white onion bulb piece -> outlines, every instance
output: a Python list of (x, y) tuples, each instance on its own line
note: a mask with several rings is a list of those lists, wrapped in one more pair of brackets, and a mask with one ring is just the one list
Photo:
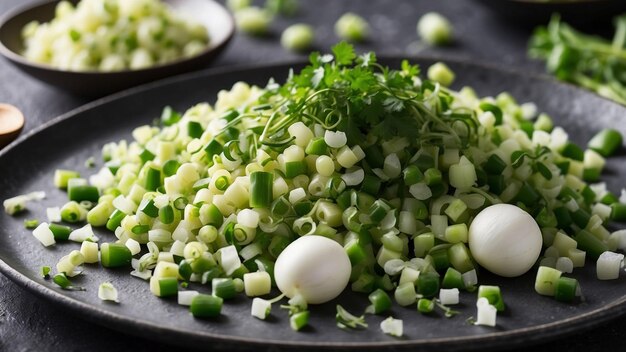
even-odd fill
[(470, 225), (469, 234), (469, 245), (472, 255), (479, 264), (488, 270), (498, 275), (506, 277), (515, 277), (526, 273), (538, 259), (542, 246), (542, 236), (538, 225), (530, 215), (518, 207), (507, 204), (497, 204), (486, 208), (479, 213)]
[(298, 294), (302, 296), (308, 304), (318, 304), (327, 302), (338, 296), (344, 289), (348, 283), (351, 272), (351, 265), (348, 257), (343, 247), (336, 242), (323, 236), (307, 235), (296, 240), (284, 249), (276, 260), (274, 272), (276, 284), (282, 293), (291, 298)]

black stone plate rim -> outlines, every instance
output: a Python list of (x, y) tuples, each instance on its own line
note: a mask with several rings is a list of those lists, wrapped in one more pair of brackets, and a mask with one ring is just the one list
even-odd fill
[[(182, 64), (190, 60), (207, 55), (222, 48), (229, 43), (235, 34), (235, 20), (231, 12), (226, 10), (232, 26), (226, 38), (219, 42), (214, 43), (210, 41), (208, 46), (197, 55), (187, 58), (181, 58), (140, 69), (127, 69), (110, 72), (116, 74), (149, 72), (165, 67)], [(98, 76), (108, 73), (96, 70), (82, 71), (76, 71), (59, 69), (51, 65), (34, 62), (27, 59), (22, 55), (8, 48), (0, 40), (0, 54), (4, 56), (8, 59), (19, 63), (23, 65), (49, 71), (56, 71), (69, 74), (88, 76)], [(18, 15), (29, 11), (33, 9), (44, 5), (50, 2), (49, 0), (40, 1), (30, 4), (18, 6), (12, 9), (0, 17), (0, 26), (2, 26), (14, 17)], [(221, 7), (225, 7), (222, 4), (214, 0), (210, 0)]]
[[(626, 314), (626, 295), (615, 301), (600, 308), (568, 318), (545, 324), (511, 330), (483, 334), (475, 336), (432, 338), (420, 340), (402, 340), (359, 343), (360, 342), (337, 342), (309, 341), (303, 342), (228, 336), (197, 331), (189, 331), (172, 327), (165, 328), (159, 325), (113, 313), (62, 294), (46, 286), (36, 282), (12, 267), (0, 256), (0, 272), (15, 283), (44, 300), (57, 303), (83, 319), (121, 332), (152, 339), (156, 339), (170, 344), (175, 341), (186, 346), (198, 348), (197, 343), (209, 340), (235, 348), (249, 347), (253, 348), (266, 347), (275, 347), (287, 349), (357, 349), (376, 350), (383, 348), (422, 350), (434, 347), (444, 350), (456, 350), (472, 348), (487, 349), (514, 345), (522, 343), (526, 346), (569, 335), (583, 330), (587, 330)], [(76, 115), (117, 100), (163, 86), (179, 83), (193, 78), (226, 75), (246, 71), (259, 71), (302, 66), (305, 61), (288, 61), (265, 65), (238, 65), (192, 72), (149, 83), (122, 91), (86, 104), (59, 116), (29, 131), (0, 151), (0, 159), (19, 144), (30, 139), (51, 126), (71, 118)], [(588, 91), (576, 86), (558, 81), (548, 75), (529, 74), (521, 70), (507, 68), (494, 64), (479, 63), (442, 56), (381, 56), (378, 61), (383, 63), (401, 59), (439, 61), (489, 70), (508, 75), (525, 76), (535, 80), (548, 81), (554, 84), (564, 84), (584, 94), (593, 94)]]

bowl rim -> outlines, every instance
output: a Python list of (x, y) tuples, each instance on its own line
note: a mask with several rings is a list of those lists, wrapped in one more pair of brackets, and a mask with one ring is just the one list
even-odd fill
[[(174, 60), (156, 64), (142, 69), (128, 69), (112, 71), (106, 71), (90, 70), (80, 71), (60, 69), (48, 64), (38, 63), (27, 59), (27, 58), (6, 46), (0, 35), (0, 54), (9, 60), (28, 67), (37, 69), (42, 71), (60, 73), (70, 75), (98, 76), (101, 75), (114, 75), (143, 74), (156, 71), (170, 67), (174, 67), (183, 64), (209, 56), (230, 42), (234, 36), (236, 31), (235, 19), (232, 13), (223, 5), (217, 1), (213, 0), (205, 0), (204, 2), (219, 8), (226, 14), (227, 22), (229, 23), (227, 35), (220, 41), (215, 42), (209, 41), (208, 45), (200, 53), (190, 57), (180, 57)], [(19, 16), (40, 7), (49, 6), (55, 6), (63, 0), (41, 0), (33, 3), (18, 6), (8, 11), (4, 14), (0, 16), (0, 33), (4, 30), (7, 23)], [(68, 0), (75, 4), (81, 0)]]

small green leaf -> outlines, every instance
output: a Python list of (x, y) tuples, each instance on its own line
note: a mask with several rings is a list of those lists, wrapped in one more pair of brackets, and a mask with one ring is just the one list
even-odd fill
[(337, 64), (342, 65), (351, 65), (353, 61), (356, 57), (356, 55), (354, 51), (354, 47), (350, 44), (343, 41), (333, 46), (332, 51), (335, 56), (335, 60)]

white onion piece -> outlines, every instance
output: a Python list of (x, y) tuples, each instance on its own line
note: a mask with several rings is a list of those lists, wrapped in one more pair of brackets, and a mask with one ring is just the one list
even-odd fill
[(61, 214), (60, 207), (51, 207), (46, 209), (46, 213), (48, 221), (52, 223), (53, 222), (61, 222)]
[(199, 291), (189, 290), (187, 291), (179, 291), (177, 297), (178, 295), (178, 303), (179, 305), (190, 306), (192, 301), (195, 296), (199, 295)]
[(306, 193), (304, 189), (302, 188), (296, 188), (290, 192), (288, 197), (290, 203), (294, 204), (303, 199), (306, 197)]
[(332, 148), (339, 148), (343, 146), (347, 143), (347, 137), (345, 133), (341, 131), (334, 132), (332, 131), (326, 130), (324, 136), (324, 140), (327, 145)]
[(109, 282), (104, 282), (99, 285), (98, 292), (98, 296), (101, 300), (110, 301), (111, 301), (119, 303), (118, 294), (118, 292), (116, 288)]
[(432, 191), (425, 183), (421, 182), (410, 186), (409, 191), (410, 194), (414, 197), (419, 200), (424, 200), (428, 199), (433, 196), (432, 195)]
[(493, 305), (489, 304), (489, 301), (483, 297), (478, 299), (477, 304), (477, 318), (475, 323), (476, 325), (495, 326), (496, 324), (497, 309)]
[(253, 210), (249, 209), (242, 209), (237, 215), (237, 223), (243, 226), (251, 228), (255, 228), (258, 226), (260, 217), (258, 213)]
[(574, 268), (573, 262), (570, 258), (566, 257), (561, 257), (556, 260), (555, 266), (555, 270), (556, 269), (564, 273), (572, 273), (573, 271), (573, 266)]
[(355, 167), (348, 169), (345, 174), (341, 175), (341, 177), (344, 181), (346, 184), (346, 186), (355, 186), (360, 184), (363, 182), (365, 174), (363, 169), (358, 167)]
[(267, 318), (268, 317), (271, 310), (271, 306), (272, 304), (270, 301), (260, 298), (257, 297), (253, 299), (252, 304), (251, 311), (251, 315), (255, 317), (263, 320)]
[(623, 265), (624, 255), (622, 254), (607, 251), (603, 253), (598, 257), (596, 268), (597, 276), (599, 280), (612, 280), (618, 278), (620, 269)]
[(98, 242), (99, 238), (94, 234), (92, 227), (90, 224), (88, 224), (84, 226), (71, 232), (68, 238), (69, 240), (77, 242), (81, 242), (89, 240), (89, 241), (94, 242)]
[(220, 255), (218, 256), (220, 264), (222, 267), (226, 275), (230, 275), (241, 266), (241, 262), (238, 254), (236, 249), (234, 245), (223, 247), (218, 251)]
[(543, 242), (542, 235), (538, 225), (530, 215), (518, 207), (507, 204), (497, 204), (488, 207), (481, 211), (474, 219), (469, 228), (469, 246), (474, 259), (482, 266), (493, 273), (506, 277), (514, 277), (522, 275), (532, 267), (539, 257)]
[(403, 321), (399, 319), (395, 319), (391, 317), (388, 317), (388, 318), (384, 320), (380, 323), (380, 327), (383, 332), (384, 333), (392, 336), (399, 337), (403, 335)]
[(462, 274), (462, 276), (463, 282), (465, 287), (470, 287), (476, 285), (478, 282), (477, 273), (475, 269), (472, 269), (472, 270)]
[(453, 288), (451, 289), (440, 289), (439, 295), (439, 299), (442, 305), (454, 305), (459, 303), (459, 289), (457, 288)]
[(125, 245), (130, 251), (133, 256), (141, 252), (141, 248), (139, 242), (131, 238), (130, 238), (126, 241)]
[(403, 260), (399, 259), (392, 259), (384, 263), (384, 269), (385, 273), (392, 276), (396, 275), (402, 271), (405, 267), (405, 263)]
[(348, 283), (351, 272), (351, 266), (350, 261), (343, 247), (336, 242), (323, 236), (310, 235), (299, 238), (284, 249), (276, 260), (274, 273), (276, 284), (282, 293), (291, 298), (299, 294), (309, 304), (319, 304), (332, 300), (340, 294)]

